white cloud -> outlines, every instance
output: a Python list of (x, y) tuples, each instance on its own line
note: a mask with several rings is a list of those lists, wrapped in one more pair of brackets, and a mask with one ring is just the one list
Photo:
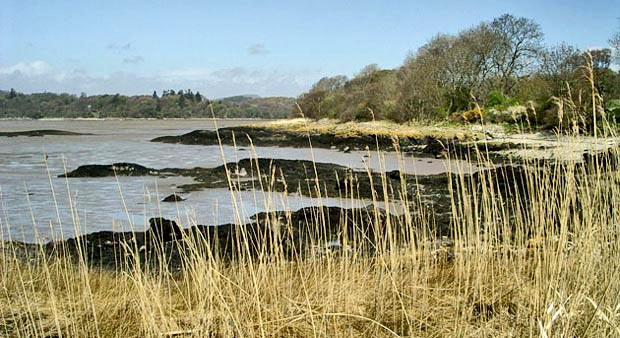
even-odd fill
[(5, 67), (0, 67), (0, 74), (6, 75), (11, 74), (22, 74), (25, 76), (39, 76), (51, 73), (53, 71), (53, 67), (49, 64), (43, 61), (34, 61), (29, 63), (25, 62), (21, 62), (11, 66)]
[(0, 67), (0, 89), (14, 88), (19, 91), (28, 93), (35, 92), (65, 92), (77, 94), (84, 92), (88, 94), (108, 94), (119, 93), (131, 95), (138, 94), (150, 94), (155, 90), (159, 91), (167, 89), (190, 89), (199, 91), (209, 98), (213, 98), (244, 94), (255, 94), (263, 96), (296, 96), (308, 89), (322, 75), (314, 71), (303, 70), (299, 71), (263, 70), (240, 67), (221, 69), (189, 68), (181, 69), (175, 69), (151, 75), (142, 75), (130, 72), (116, 72), (105, 75), (94, 75), (82, 69), (70, 70), (70, 71), (58, 69), (43, 61), (36, 61), (29, 63), (21, 62), (12, 66)]

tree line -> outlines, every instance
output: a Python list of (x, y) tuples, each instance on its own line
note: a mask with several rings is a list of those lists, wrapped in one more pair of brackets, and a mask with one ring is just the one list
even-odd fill
[(290, 109), (294, 104), (294, 98), (278, 97), (262, 97), (240, 96), (211, 100), (205, 97), (199, 92), (194, 92), (190, 89), (172, 90), (164, 90), (160, 95), (155, 91), (150, 95), (125, 96), (120, 94), (87, 96), (84, 92), (80, 95), (47, 93), (22, 94), (12, 89), (8, 91), (0, 91), (0, 118), (161, 118), (209, 118), (214, 116), (220, 118), (285, 118), (289, 115)]
[(587, 103), (586, 96), (591, 94), (588, 71), (593, 73), (594, 86), (598, 94), (606, 99), (608, 111), (620, 115), (620, 74), (611, 68), (612, 61), (620, 55), (620, 31), (610, 38), (610, 48), (584, 51), (564, 43), (557, 46), (545, 46), (541, 27), (531, 19), (506, 14), (492, 20), (461, 31), (456, 34), (437, 34), (415, 52), (407, 56), (402, 66), (396, 69), (381, 69), (376, 65), (365, 66), (353, 79), (342, 75), (322, 78), (297, 99), (298, 107), (293, 108), (292, 115), (314, 118), (333, 118), (344, 120), (388, 119), (400, 122), (415, 120), (436, 121), (456, 116), (461, 118), (464, 112), (473, 109), (503, 110), (511, 106), (526, 105), (541, 120), (546, 113), (553, 115), (554, 98), (572, 95)]

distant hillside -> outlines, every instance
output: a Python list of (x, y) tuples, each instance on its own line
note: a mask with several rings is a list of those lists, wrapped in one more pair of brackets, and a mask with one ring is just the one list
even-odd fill
[(287, 118), (295, 102), (295, 98), (279, 97), (237, 96), (213, 100), (209, 100), (198, 92), (194, 93), (190, 90), (181, 90), (177, 92), (170, 90), (164, 91), (161, 96), (155, 92), (151, 95), (126, 96), (118, 94), (112, 95), (79, 96), (68, 94), (43, 93), (25, 94), (12, 90), (6, 91), (0, 90), (0, 118), (92, 118), (124, 117), (131, 118), (204, 118), (212, 117), (210, 104), (216, 117), (225, 118)]

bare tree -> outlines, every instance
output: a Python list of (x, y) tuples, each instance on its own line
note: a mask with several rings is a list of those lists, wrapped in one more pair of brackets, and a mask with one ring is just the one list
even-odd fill
[(547, 49), (545, 49), (541, 54), (541, 60), (540, 73), (541, 73), (547, 76), (553, 76), (570, 74), (578, 70), (583, 63), (581, 52), (578, 48), (564, 43)]
[(522, 17), (518, 18), (509, 14), (505, 14), (491, 21), (490, 27), (496, 36), (496, 42), (493, 60), (495, 71), (497, 75), (497, 81), (496, 83), (497, 89), (508, 95), (518, 80), (518, 77), (524, 75), (536, 61), (539, 54), (542, 50), (542, 44), (543, 34), (539, 25), (530, 19)]
[(493, 61), (498, 43), (498, 35), (493, 31), (488, 23), (482, 23), (477, 26), (463, 31), (456, 36), (448, 35), (439, 35), (420, 48), (416, 54), (409, 57), (401, 69), (401, 108), (416, 112), (415, 115), (426, 115), (439, 112), (448, 113), (469, 108), (473, 99), (484, 102), (486, 94), (490, 91), (490, 84), (495, 77), (495, 62)]
[(609, 42), (614, 54), (614, 59), (617, 64), (620, 64), (620, 24), (619, 27), (618, 32), (617, 32), (610, 38)]
[(540, 54), (540, 66), (538, 70), (534, 75), (539, 81), (536, 86), (537, 97), (543, 97), (547, 98), (569, 94), (565, 92), (570, 88), (574, 88), (576, 83), (580, 81), (582, 77), (580, 73), (580, 70), (584, 63), (584, 59), (580, 50), (568, 44), (563, 43), (556, 46), (544, 49)]
[(449, 81), (449, 73), (451, 72), (448, 68), (449, 62), (447, 56), (449, 50), (454, 42), (455, 37), (448, 35), (437, 35), (426, 44), (418, 49), (417, 53), (409, 55), (402, 66), (399, 71), (399, 79), (400, 95), (398, 101), (398, 110), (400, 111), (402, 119), (422, 119), (433, 118), (437, 111), (441, 109), (444, 99), (444, 93)]

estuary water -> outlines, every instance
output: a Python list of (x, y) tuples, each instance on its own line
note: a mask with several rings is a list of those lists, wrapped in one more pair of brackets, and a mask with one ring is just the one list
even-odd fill
[(362, 151), (347, 153), (326, 149), (305, 149), (281, 147), (235, 148), (231, 146), (208, 146), (155, 143), (149, 141), (158, 136), (183, 134), (193, 130), (239, 125), (251, 122), (246, 120), (56, 120), (20, 121), (0, 120), (0, 132), (51, 129), (83, 133), (88, 135), (30, 137), (0, 137), (0, 238), (31, 242), (44, 242), (104, 230), (126, 231), (131, 230), (142, 231), (148, 227), (148, 219), (152, 217), (164, 217), (177, 220), (184, 226), (199, 224), (219, 224), (247, 221), (250, 216), (260, 211), (293, 210), (308, 206), (338, 206), (350, 208), (367, 206), (371, 201), (332, 198), (314, 199), (292, 194), (256, 191), (231, 192), (227, 189), (210, 189), (189, 193), (187, 201), (180, 203), (160, 203), (161, 199), (178, 190), (177, 186), (193, 182), (188, 178), (179, 177), (57, 178), (59, 174), (76, 169), (79, 165), (130, 162), (153, 168), (178, 168), (211, 167), (252, 157), (314, 160), (318, 162), (333, 163), (363, 170), (391, 170), (400, 169), (411, 174), (436, 174), (459, 166), (467, 170), (468, 164), (409, 157), (404, 158), (394, 153), (381, 153)]

